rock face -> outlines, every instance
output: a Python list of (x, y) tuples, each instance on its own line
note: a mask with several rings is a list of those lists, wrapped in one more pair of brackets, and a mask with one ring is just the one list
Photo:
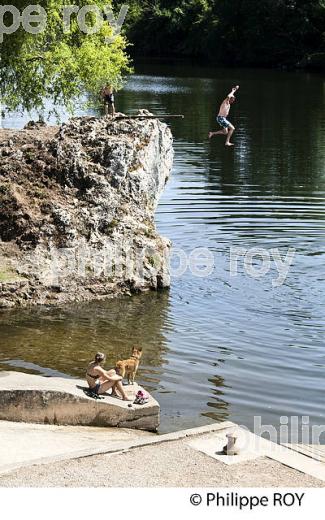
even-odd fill
[(72, 119), (60, 127), (28, 127), (21, 131), (0, 131), (0, 308), (34, 304), (50, 304), (103, 298), (119, 294), (168, 287), (170, 282), (168, 264), (170, 242), (157, 234), (154, 222), (154, 213), (161, 193), (170, 174), (173, 160), (172, 135), (167, 125), (157, 120), (116, 120), (88, 117)]
[[(136, 405), (105, 395), (104, 399), (98, 400), (88, 397), (84, 394), (85, 381), (81, 380), (60, 378), (51, 378), (15, 372), (2, 372), (0, 378), (0, 420), (19, 422), (64, 425), (97, 426), (114, 426), (152, 431), (156, 431), (159, 425), (160, 417), (160, 408), (158, 402), (151, 396), (146, 404)], [(133, 399), (138, 391), (143, 389), (136, 384), (124, 387), (128, 397)]]

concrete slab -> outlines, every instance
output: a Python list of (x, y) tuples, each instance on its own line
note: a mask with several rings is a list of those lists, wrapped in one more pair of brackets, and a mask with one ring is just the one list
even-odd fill
[[(280, 463), (325, 482), (325, 464), (310, 458), (301, 453), (296, 452), (284, 446), (279, 445), (256, 435), (238, 426), (234, 425), (213, 433), (200, 439), (194, 440), (188, 443), (192, 448), (228, 465), (232, 465), (262, 457), (267, 457)], [(226, 434), (232, 433), (238, 437), (239, 446), (241, 449), (240, 454), (230, 457), (218, 453), (226, 443)]]
[[(59, 377), (49, 378), (17, 372), (0, 372), (0, 420), (22, 422), (46, 424), (96, 426), (100, 427), (111, 426), (118, 426), (124, 428), (133, 428), (151, 431), (156, 431), (159, 425), (160, 409), (158, 402), (150, 395), (149, 402), (143, 405), (135, 405), (110, 396), (106, 394), (104, 400), (95, 400), (85, 395), (86, 384), (84, 380), (60, 378)], [(136, 384), (125, 387), (127, 396), (134, 398), (137, 392), (143, 388)]]
[(134, 442), (144, 437), (157, 436), (144, 431), (111, 427), (101, 428), (94, 427), (62, 426), (31, 424), (0, 421), (0, 474), (6, 473), (22, 467), (49, 462), (68, 459), (72, 456), (82, 455), (90, 451), (100, 451), (109, 445), (111, 449), (123, 442)]
[(294, 444), (283, 444), (283, 446), (287, 447), (287, 448), (298, 452), (314, 460), (321, 462), (325, 464), (325, 445), (307, 444), (296, 444), (292, 443)]
[(227, 443), (226, 432), (224, 430), (219, 433), (214, 433), (213, 435), (201, 437), (192, 440), (187, 444), (196, 450), (197, 450), (225, 464), (229, 465), (242, 463), (263, 456), (265, 456), (267, 451), (265, 446), (260, 443), (256, 443), (255, 435), (253, 436), (246, 431), (241, 429), (237, 429), (233, 427), (228, 430), (231, 431), (236, 431), (237, 439), (236, 445), (239, 450), (239, 454), (235, 456), (228, 456), (222, 453), (223, 448)]
[[(233, 464), (227, 465), (189, 446), (190, 437), (197, 435), (203, 439), (210, 437), (213, 432), (225, 434), (229, 432), (229, 423), (224, 424), (218, 423), (205, 428), (200, 428), (164, 435), (153, 435), (127, 441), (104, 443), (100, 451), (89, 450), (82, 454), (72, 452), (59, 459), (46, 459), (3, 475), (0, 469), (0, 487), (112, 487), (185, 487), (211, 487), (218, 489), (225, 487), (287, 487), (291, 489), (297, 487), (324, 487), (325, 483), (290, 467), (285, 463), (280, 463), (268, 457), (259, 457), (255, 460), (246, 461), (241, 464)], [(297, 453), (290, 452), (296, 457), (307, 458)]]
[[(160, 435), (149, 434), (145, 432), (115, 428), (62, 427), (19, 423), (0, 422), (0, 475), (10, 473), (23, 467), (40, 466), (48, 468), (45, 472), (50, 481), (55, 480), (52, 469), (54, 464), (62, 468), (63, 473), (74, 467), (82, 482), (82, 465), (91, 467), (96, 457), (113, 458), (115, 468), (117, 462), (116, 485), (121, 477), (119, 468), (121, 463), (127, 460), (137, 460), (144, 452), (149, 456), (147, 464), (156, 464), (155, 460), (159, 459), (160, 468), (167, 482), (171, 481), (169, 464), (175, 454), (185, 449), (187, 458), (183, 466), (191, 459), (194, 473), (197, 469), (205, 475), (202, 465), (206, 467), (209, 458), (210, 473), (213, 477), (213, 462), (217, 465), (215, 470), (223, 474), (218, 465), (231, 469), (231, 475), (241, 475), (246, 468), (260, 467), (262, 471), (269, 464), (269, 471), (275, 471), (276, 463), (283, 474), (282, 484), (290, 485), (290, 479), (284, 468), (290, 468), (297, 472), (289, 474), (303, 485), (313, 478), (325, 484), (325, 465), (302, 454), (264, 439), (230, 422), (212, 424), (207, 426)], [(237, 434), (241, 454), (233, 457), (217, 454), (226, 443), (228, 433)], [(266, 485), (271, 485), (273, 477), (266, 474), (258, 475), (255, 482), (252, 472), (249, 482), (251, 486), (259, 486), (261, 478), (265, 480)], [(19, 482), (24, 482), (20, 470), (15, 478)], [(184, 474), (185, 469), (179, 465), (179, 480)], [(305, 474), (306, 478), (298, 477), (298, 473)], [(144, 473), (149, 478), (147, 465)], [(73, 467), (73, 459), (76, 459), (77, 465)], [(123, 458), (115, 460), (114, 455), (119, 456)], [(161, 482), (156, 475), (157, 485)], [(71, 475), (71, 483), (75, 481)], [(190, 479), (187, 484), (192, 485)], [(144, 485), (144, 480), (139, 479)]]
[(170, 433), (162, 436), (144, 431), (115, 428), (106, 428), (67, 426), (59, 426), (19, 423), (0, 421), (0, 475), (27, 466), (53, 464), (57, 462), (90, 457), (91, 456), (116, 453), (122, 453), (136, 448), (181, 440), (196, 435), (208, 433), (234, 424), (229, 422), (222, 423)]

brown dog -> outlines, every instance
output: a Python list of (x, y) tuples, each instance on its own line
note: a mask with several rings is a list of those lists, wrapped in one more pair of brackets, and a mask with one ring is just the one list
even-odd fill
[(116, 371), (123, 379), (126, 375), (128, 380), (128, 384), (134, 384), (135, 377), (138, 369), (139, 364), (142, 354), (142, 347), (133, 347), (132, 354), (130, 358), (126, 360), (118, 361), (116, 364)]

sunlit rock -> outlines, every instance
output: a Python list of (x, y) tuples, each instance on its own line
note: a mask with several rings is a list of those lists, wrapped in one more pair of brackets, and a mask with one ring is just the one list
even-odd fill
[(52, 304), (110, 297), (114, 295), (168, 287), (170, 283), (168, 263), (170, 242), (158, 235), (154, 222), (154, 214), (160, 197), (171, 171), (173, 159), (172, 134), (167, 125), (157, 120), (112, 120), (108, 118), (83, 117), (73, 119), (59, 127), (28, 126), (22, 131), (0, 130), (0, 308), (13, 307), (17, 305)]

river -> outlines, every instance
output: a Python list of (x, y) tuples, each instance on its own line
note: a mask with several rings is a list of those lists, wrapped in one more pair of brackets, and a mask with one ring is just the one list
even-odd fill
[[(161, 432), (197, 426), (215, 421), (230, 420), (253, 429), (258, 424), (279, 426), (281, 416), (298, 416), (300, 426), (302, 416), (307, 416), (311, 426), (324, 424), (325, 366), (325, 267), (325, 81), (322, 75), (299, 72), (224, 69), (143, 63), (136, 66), (136, 73), (117, 97), (117, 109), (130, 113), (144, 107), (158, 114), (169, 113), (184, 114), (185, 119), (170, 122), (174, 136), (175, 160), (172, 176), (161, 199), (156, 216), (158, 231), (172, 240), (174, 248), (172, 285), (169, 292), (147, 294), (98, 303), (7, 312), (0, 316), (1, 345), (0, 368), (47, 375), (83, 376), (85, 365), (97, 350), (107, 352), (109, 366), (118, 359), (127, 357), (133, 344), (141, 344), (145, 350), (137, 378), (161, 404)], [(207, 132), (215, 127), (215, 110), (234, 83), (241, 86), (229, 117), (236, 127), (233, 150), (226, 148), (220, 135), (208, 141)], [(178, 255), (188, 259), (196, 248), (204, 248), (213, 264), (208, 274), (192, 267), (179, 275)], [(13, 117), (5, 122), (5, 126), (21, 126), (24, 119)], [(286, 258), (285, 270), (279, 280), (279, 268)]]

